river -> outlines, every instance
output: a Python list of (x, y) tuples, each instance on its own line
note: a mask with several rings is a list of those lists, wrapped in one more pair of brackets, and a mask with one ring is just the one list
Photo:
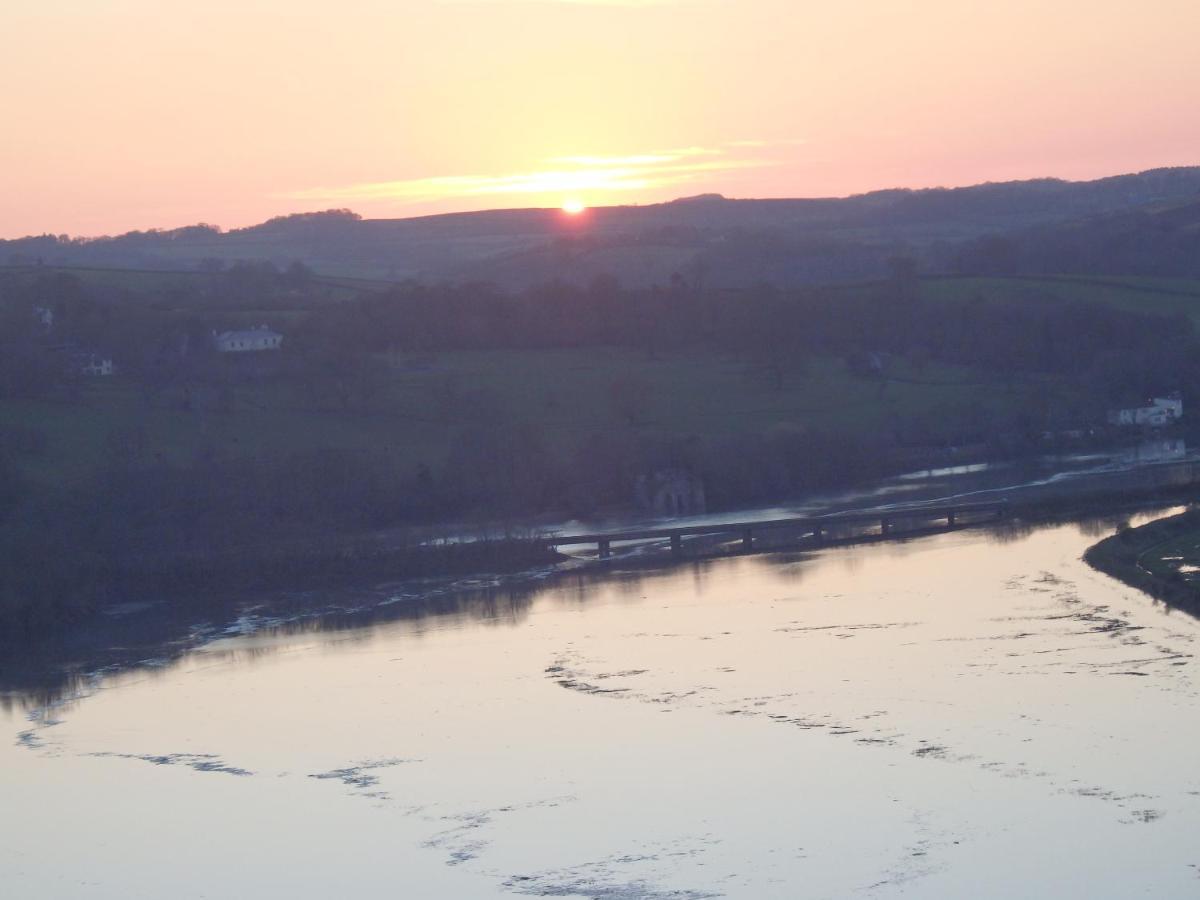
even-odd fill
[(1192, 766), (1200, 733), (1200, 688), (1193, 677), (1200, 625), (1087, 568), (1079, 556), (1109, 526), (1085, 522), (1018, 532), (969, 530), (902, 542), (647, 567), (618, 561), (609, 570), (543, 574), (530, 585), (480, 589), (433, 603), (386, 587), (356, 594), (345, 615), (240, 620), (134, 665), (82, 673), (56, 694), (9, 691), (0, 722), (0, 894), (15, 900), (249, 898), (479, 898), (533, 896), (604, 898), (1082, 897), (1195, 897), (1200, 889), (1200, 770)]

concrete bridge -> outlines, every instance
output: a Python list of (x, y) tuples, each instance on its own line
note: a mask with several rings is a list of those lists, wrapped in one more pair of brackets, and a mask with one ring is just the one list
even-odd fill
[[(749, 553), (756, 551), (756, 539), (770, 533), (788, 537), (791, 541), (818, 545), (831, 541), (868, 538), (885, 539), (957, 528), (1003, 519), (1007, 513), (1007, 501), (945, 504), (924, 504), (871, 511), (838, 513), (814, 517), (797, 517), (755, 521), (738, 521), (698, 525), (684, 525), (601, 533), (550, 536), (543, 540), (551, 548), (574, 545), (596, 545), (600, 559), (611, 558), (613, 543), (669, 539), (673, 555), (682, 555), (685, 537), (730, 535), (741, 541), (740, 552)], [(903, 527), (914, 522), (922, 523), (919, 527)], [(878, 522), (878, 531), (871, 530)]]

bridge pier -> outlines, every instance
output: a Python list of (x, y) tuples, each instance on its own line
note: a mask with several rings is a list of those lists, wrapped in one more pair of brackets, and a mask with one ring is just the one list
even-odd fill
[(670, 537), (670, 543), (672, 554), (678, 556), (682, 554), (682, 536), (678, 533), (673, 533)]
[(813, 526), (812, 536), (815, 542), (820, 543), (823, 539), (823, 528), (819, 523)]
[(890, 534), (892, 529), (892, 520), (884, 516), (881, 520), (881, 535), (886, 536)]
[(744, 552), (753, 552), (753, 533), (751, 529), (745, 529), (743, 533), (742, 542), (742, 548)]
[(950, 510), (947, 514), (947, 526), (951, 528), (956, 527), (956, 513), (954, 510)]

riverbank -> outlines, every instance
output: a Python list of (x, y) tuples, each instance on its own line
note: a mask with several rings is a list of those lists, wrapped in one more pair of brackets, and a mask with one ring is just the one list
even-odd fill
[(57, 571), (65, 588), (56, 598), (28, 597), (24, 603), (0, 603), (0, 633), (6, 641), (42, 640), (56, 633), (79, 629), (112, 608), (162, 597), (216, 597), (224, 594), (263, 591), (310, 590), (392, 580), (463, 576), (483, 573), (504, 575), (550, 565), (564, 558), (543, 543), (515, 535), (456, 542), (405, 542), (391, 537), (326, 537), (242, 545), (218, 552), (204, 551), (133, 555), (122, 558), (93, 554), (62, 561)]
[[(1085, 552), (1084, 559), (1090, 566), (1189, 614), (1200, 616), (1200, 585), (1188, 577), (1200, 556), (1194, 552), (1200, 541), (1200, 510), (1191, 509), (1183, 513), (1154, 521), (1138, 527), (1119, 526), (1116, 533), (1094, 545)], [(1188, 548), (1193, 551), (1189, 559)]]
[[(263, 628), (306, 629), (316, 622), (339, 622), (350, 628), (453, 612), (490, 620), (501, 606), (516, 616), (535, 592), (566, 578), (576, 585), (610, 578), (613, 566), (590, 556), (564, 557), (546, 545), (555, 528), (517, 529), (510, 527), (477, 532), (467, 541), (462, 532), (395, 531), (355, 536), (291, 537), (187, 554), (127, 557), (120, 566), (114, 560), (74, 559), (63, 564), (88, 570), (87, 591), (62, 592), (59, 607), (42, 606), (32, 628), (23, 632), (0, 620), (0, 707), (8, 690), (54, 698), (70, 690), (77, 673), (118, 670), (150, 660), (172, 659), (215, 636)], [(1011, 487), (1008, 515), (994, 522), (959, 522), (957, 526), (989, 532), (1002, 543), (1023, 539), (1039, 529), (1074, 521), (1098, 538), (1131, 517), (1192, 502), (1196, 490), (1189, 484), (1135, 489), (1086, 491), (1077, 489), (1068, 495), (1026, 497)], [(754, 552), (808, 555), (813, 551), (839, 546), (913, 540), (948, 531), (944, 524), (924, 530), (900, 522), (884, 536), (876, 527), (825, 535), (819, 544), (787, 533), (754, 542)], [(647, 573), (715, 563), (719, 557), (746, 554), (740, 540), (726, 541), (719, 535), (709, 542), (700, 537), (683, 559), (674, 557), (666, 541), (613, 559), (623, 573)], [(1185, 606), (1200, 616), (1200, 605)]]
[[(572, 529), (571, 524), (544, 522), (498, 527), (405, 528), (365, 533), (344, 533), (335, 523), (259, 538), (233, 529), (212, 540), (191, 543), (187, 550), (136, 551), (143, 541), (121, 540), (103, 550), (78, 552), (83, 538), (59, 533), (58, 546), (27, 540), (18, 558), (23, 569), (40, 572), (36, 592), (12, 581), (17, 569), (0, 570), (0, 643), (38, 640), (87, 627), (108, 608), (159, 598), (329, 589), (417, 578), (514, 573), (551, 566), (564, 558), (540, 538)], [(1081, 472), (1070, 478), (1040, 471), (1021, 474), (1014, 483), (1006, 471), (985, 469), (964, 483), (950, 473), (930, 473), (926, 488), (901, 480), (813, 500), (800, 506), (742, 510), (729, 515), (753, 521), (889, 508), (883, 501), (903, 497), (912, 504), (925, 505), (942, 498), (969, 503), (1006, 500), (1010, 507), (1000, 530), (1083, 517), (1112, 517), (1127, 511), (1187, 503), (1194, 499), (1200, 464), (1184, 462)], [(912, 538), (942, 530), (914, 528), (912, 522), (879, 536), (878, 527), (825, 534), (819, 543), (784, 534), (755, 544), (755, 552), (807, 549), (813, 546)], [(687, 555), (693, 557), (745, 551), (702, 539)], [(629, 531), (632, 520), (597, 522), (588, 532)], [(681, 523), (690, 526), (717, 520), (717, 514)], [(661, 555), (651, 551), (646, 557), (657, 564)]]

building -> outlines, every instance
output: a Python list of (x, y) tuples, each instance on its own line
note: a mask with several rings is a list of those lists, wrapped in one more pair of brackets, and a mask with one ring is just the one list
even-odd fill
[(112, 376), (115, 372), (115, 367), (111, 358), (95, 353), (82, 352), (72, 356), (72, 365), (79, 374), (86, 376)]
[(1147, 406), (1114, 410), (1109, 411), (1108, 420), (1110, 424), (1126, 427), (1131, 426), (1161, 427), (1172, 424), (1183, 416), (1183, 404), (1180, 392), (1174, 392), (1163, 397), (1152, 398)]
[(1181, 393), (1177, 391), (1162, 397), (1154, 398), (1151, 402), (1154, 407), (1168, 411), (1172, 420), (1177, 420), (1181, 418), (1183, 414), (1183, 403)]
[(662, 469), (638, 478), (635, 487), (635, 504), (640, 511), (663, 517), (672, 517), (702, 514), (706, 511), (706, 498), (702, 481), (691, 473), (681, 469)]
[(213, 332), (214, 345), (219, 352), (230, 353), (278, 350), (284, 337), (264, 324), (251, 329), (232, 331), (226, 331), (221, 333)]

